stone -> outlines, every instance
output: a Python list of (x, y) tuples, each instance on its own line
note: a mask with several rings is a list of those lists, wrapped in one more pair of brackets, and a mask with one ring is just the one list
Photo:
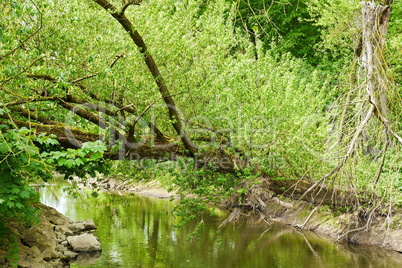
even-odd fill
[(61, 242), (66, 240), (66, 235), (62, 233), (56, 233), (57, 240), (56, 238), (56, 240), (59, 245)]
[(85, 230), (85, 227), (83, 223), (79, 222), (75, 222), (73, 223), (68, 225), (68, 227), (73, 233), (77, 233), (81, 232)]
[(28, 267), (31, 268), (46, 268), (46, 267), (43, 262), (34, 262)]
[(81, 266), (84, 266), (93, 264), (100, 258), (101, 254), (100, 252), (81, 252), (83, 253), (79, 253), (77, 259), (76, 258), (76, 263)]
[(51, 249), (47, 249), (41, 253), (39, 257), (46, 261), (48, 261), (53, 258), (52, 257)]
[(52, 261), (50, 264), (49, 262), (50, 266), (50, 267), (55, 268), (61, 268), (66, 266), (64, 265), (63, 264), (60, 260), (54, 260), (56, 261)]
[(35, 257), (40, 255), (41, 253), (41, 252), (38, 247), (34, 246), (31, 248), (32, 252), (32, 256), (34, 256)]
[(73, 249), (75, 251), (82, 252), (101, 251), (101, 246), (99, 242), (93, 234), (85, 233), (78, 236), (71, 236), (67, 237), (67, 240)]
[(73, 234), (73, 233), (70, 228), (67, 227), (69, 226), (63, 225), (58, 225), (55, 227), (55, 231), (65, 235), (66, 236), (72, 236)]
[(29, 268), (33, 263), (37, 263), (37, 261), (36, 261), (30, 256), (20, 256), (19, 254), (19, 258), (17, 263), (18, 267)]
[(83, 225), (84, 223), (85, 229), (86, 230), (92, 230), (97, 229), (97, 228), (93, 220), (91, 219), (89, 219), (85, 221), (82, 221)]
[(65, 251), (63, 255), (66, 257), (71, 258), (69, 259), (73, 259), (77, 257), (78, 253), (70, 251), (66, 250), (68, 251)]
[(41, 224), (35, 225), (25, 232), (24, 237), (25, 235), (25, 243), (31, 247), (35, 246), (39, 248), (42, 252), (43, 251), (47, 248), (54, 248), (56, 245), (55, 235), (54, 234), (52, 225), (48, 223), (42, 222)]
[(44, 259), (42, 260), (48, 261), (52, 259), (54, 259), (62, 257), (61, 253), (57, 252), (53, 249), (47, 249), (41, 253), (37, 258), (36, 260), (38, 261), (39, 258)]
[(57, 225), (63, 225), (69, 222), (71, 220), (65, 216), (57, 211), (56, 209), (49, 207), (47, 207), (43, 205), (44, 206), (42, 209), (41, 213), (49, 222), (54, 224)]
[(63, 252), (66, 251), (66, 247), (64, 245), (60, 244), (56, 246), (55, 250), (61, 253), (65, 253)]
[[(30, 260), (36, 256), (33, 255), (33, 251), (32, 248), (30, 248), (19, 242), (18, 245), (18, 258), (24, 262), (24, 260)], [(21, 266), (23, 266), (22, 264)]]

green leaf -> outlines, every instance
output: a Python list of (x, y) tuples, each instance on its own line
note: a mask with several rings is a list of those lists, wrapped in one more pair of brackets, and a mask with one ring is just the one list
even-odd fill
[(51, 155), (51, 154), (47, 152), (43, 152), (40, 154), (42, 155), (40, 156), (45, 158)]
[(25, 127), (22, 127), (21, 129), (20, 127), (19, 134), (24, 135), (25, 135), (31, 132), (30, 131), (30, 130)]
[(48, 144), (53, 145), (59, 145), (59, 144), (58, 140), (51, 138), (48, 139)]
[(6, 205), (8, 208), (13, 208), (15, 204), (14, 202), (10, 201), (8, 201)]
[(7, 144), (4, 142), (0, 142), (0, 153), (3, 154), (7, 153), (11, 151)]
[(31, 196), (31, 192), (27, 190), (23, 190), (20, 194), (21, 197), (25, 199), (27, 199)]
[(14, 186), (14, 188), (13, 186), (10, 192), (13, 194), (17, 194), (21, 191), (20, 190), (18, 187)]
[(84, 162), (81, 158), (77, 158), (76, 160), (75, 158), (75, 163), (78, 167), (79, 166), (84, 164)]
[(58, 166), (62, 166), (66, 165), (66, 161), (68, 161), (64, 158), (59, 158), (58, 161)]
[(84, 150), (79, 150), (77, 154), (78, 156), (83, 157), (87, 154)]
[(24, 205), (18, 202), (14, 205), (19, 209), (21, 209), (25, 207)]
[(70, 168), (75, 165), (75, 160), (73, 159), (67, 159), (65, 162), (65, 167), (66, 165), (69, 169)]
[(97, 152), (92, 154), (91, 153), (90, 160), (92, 161), (96, 161), (100, 159), (102, 157), (103, 153), (101, 152)]

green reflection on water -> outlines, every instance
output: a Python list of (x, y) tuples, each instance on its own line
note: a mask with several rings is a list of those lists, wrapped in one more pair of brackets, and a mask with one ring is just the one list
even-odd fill
[(77, 263), (72, 264), (72, 267), (200, 267), (270, 267), (274, 268), (305, 267), (365, 267), (402, 267), (402, 261), (400, 256), (382, 251), (353, 246), (345, 246), (327, 241), (313, 233), (301, 233), (292, 228), (280, 225), (274, 225), (270, 227), (265, 224), (249, 222), (243, 222), (235, 224), (229, 224), (220, 231), (218, 227), (224, 217), (216, 215), (207, 215), (202, 219), (207, 228), (198, 239), (187, 240), (189, 234), (194, 231), (195, 225), (188, 225), (182, 230), (178, 230), (173, 226), (178, 222), (171, 213), (174, 204), (170, 201), (134, 195), (102, 194), (95, 198), (91, 196), (89, 192), (82, 191), (82, 197), (77, 199), (70, 196), (58, 186), (48, 186), (39, 188), (42, 203), (52, 206), (62, 213), (75, 220), (85, 220), (91, 217), (99, 228), (95, 234), (100, 240), (103, 250), (101, 256), (92, 264), (82, 266)]

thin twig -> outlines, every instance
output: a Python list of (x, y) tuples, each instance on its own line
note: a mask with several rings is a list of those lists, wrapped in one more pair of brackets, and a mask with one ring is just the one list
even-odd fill
[(385, 162), (386, 156), (387, 151), (389, 144), (388, 132), (386, 132), (386, 141), (384, 145), (383, 152), (383, 153), (380, 166), (377, 171), (376, 178), (374, 182), (375, 185), (375, 187), (378, 182), (380, 178)]

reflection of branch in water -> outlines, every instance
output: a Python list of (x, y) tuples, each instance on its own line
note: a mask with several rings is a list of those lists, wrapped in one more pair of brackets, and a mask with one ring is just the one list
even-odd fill
[(270, 230), (271, 230), (272, 226), (270, 225), (259, 237), (258, 239), (260, 240), (264, 235), (264, 234)]
[(316, 252), (308, 240), (304, 233), (305, 232), (299, 231), (296, 232), (301, 235), (304, 239), (307, 245), (311, 251), (315, 258), (316, 257), (322, 264), (322, 260), (318, 253)]
[[(293, 234), (294, 230), (295, 229), (291, 228), (286, 227), (279, 230), (275, 230), (274, 228), (274, 232), (270, 234), (271, 235), (260, 244), (260, 248), (264, 248), (269, 246), (272, 242), (273, 243), (282, 236), (285, 235), (289, 234)], [(268, 228), (260, 237), (262, 237), (263, 234), (268, 231), (271, 230), (272, 226)]]
[(237, 221), (240, 215), (240, 210), (239, 208), (235, 208), (228, 218), (223, 221), (219, 226), (218, 228), (220, 228), (226, 226), (229, 222), (236, 221)]
[(262, 220), (270, 226), (272, 225), (264, 218), (264, 217), (260, 211), (261, 210), (255, 209), (260, 215)]

